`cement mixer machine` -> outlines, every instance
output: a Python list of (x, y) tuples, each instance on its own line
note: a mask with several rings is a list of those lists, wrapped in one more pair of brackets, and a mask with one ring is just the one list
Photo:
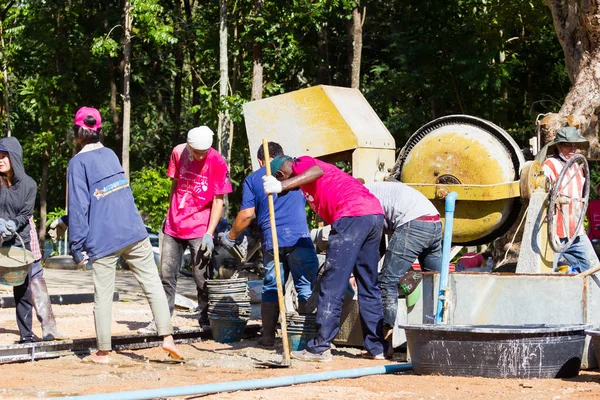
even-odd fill
[[(396, 160), (394, 140), (359, 90), (326, 86), (316, 86), (243, 105), (247, 131), (252, 155), (263, 137), (281, 143), (289, 155), (298, 156), (306, 154), (332, 162), (342, 160), (351, 162), (353, 175), (369, 182), (377, 180), (397, 180), (415, 187), (435, 204), (443, 219), (445, 197), (452, 192), (457, 193), (452, 242), (458, 245), (475, 245), (488, 243), (521, 225), (524, 230), (515, 274), (489, 273), (450, 273), (448, 284), (450, 306), (447, 322), (453, 324), (499, 324), (508, 325), (533, 324), (600, 323), (600, 281), (593, 276), (579, 277), (554, 274), (554, 253), (563, 251), (575, 237), (562, 244), (554, 232), (557, 214), (565, 202), (579, 202), (586, 208), (589, 194), (589, 169), (585, 156), (579, 155), (570, 159), (569, 163), (578, 163), (585, 176), (586, 186), (582, 197), (565, 199), (558, 191), (565, 178), (561, 176), (553, 186), (543, 174), (540, 161), (526, 161), (517, 143), (500, 127), (488, 121), (467, 115), (446, 116), (427, 123), (413, 134), (401, 149)], [(408, 310), (400, 302), (397, 323), (422, 324), (429, 323), (436, 312), (437, 295), (439, 291), (439, 273), (424, 274), (423, 287), (420, 301)], [(360, 326), (355, 315), (345, 310), (338, 340), (342, 343), (360, 344)], [(596, 361), (590, 351), (590, 359), (584, 359), (584, 366), (594, 366)], [(394, 344), (402, 340), (402, 332), (394, 332)], [(578, 226), (584, 222), (581, 214)]]

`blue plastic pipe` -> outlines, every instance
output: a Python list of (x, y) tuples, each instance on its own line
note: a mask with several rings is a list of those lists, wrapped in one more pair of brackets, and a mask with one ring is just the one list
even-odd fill
[(455, 205), (458, 196), (456, 192), (451, 192), (446, 196), (445, 207), (445, 217), (443, 241), (442, 256), (442, 262), (441, 266), (439, 288), (437, 306), (437, 310), (435, 318), (435, 323), (438, 324), (442, 322), (444, 304), (445, 300), (444, 292), (448, 284), (449, 267), (452, 238), (453, 222), (454, 217)]
[(98, 394), (60, 398), (55, 400), (75, 399), (80, 400), (135, 400), (195, 395), (208, 394), (231, 391), (263, 389), (337, 379), (355, 378), (372, 375), (385, 374), (412, 370), (412, 363), (379, 366), (317, 373), (250, 380), (187, 386), (135, 391)]

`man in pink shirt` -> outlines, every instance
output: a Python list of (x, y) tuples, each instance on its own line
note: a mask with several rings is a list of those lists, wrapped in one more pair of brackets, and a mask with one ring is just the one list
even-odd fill
[(384, 214), (379, 201), (366, 187), (353, 177), (332, 165), (308, 156), (293, 159), (288, 156), (279, 156), (271, 161), (271, 168), (275, 176), (264, 176), (263, 181), (265, 193), (279, 193), (283, 191), (300, 188), (311, 207), (324, 221), (333, 227), (328, 239), (327, 259), (321, 282), (316, 320), (317, 336), (308, 343), (306, 350), (292, 352), (292, 357), (303, 361), (330, 361), (332, 357), (330, 351), (331, 343), (339, 330), (343, 299), (352, 273), (356, 279), (364, 344), (366, 358), (384, 359), (383, 324), (383, 310), (381, 296), (377, 283), (379, 254), (379, 246), (383, 228)]
[[(199, 310), (199, 324), (202, 329), (209, 329), (207, 310), (208, 305), (207, 280), (211, 277), (210, 264), (212, 252), (214, 248), (213, 235), (216, 227), (222, 215), (224, 195), (232, 192), (227, 165), (223, 157), (212, 147), (213, 133), (206, 125), (191, 129), (188, 133), (186, 143), (176, 146), (172, 152), (167, 174), (172, 180), (170, 205), (165, 223), (161, 257), (161, 279), (167, 298), (171, 315), (173, 314), (178, 273), (185, 248), (190, 248), (193, 274), (197, 286)], [(153, 322), (141, 331), (150, 332), (154, 331)]]

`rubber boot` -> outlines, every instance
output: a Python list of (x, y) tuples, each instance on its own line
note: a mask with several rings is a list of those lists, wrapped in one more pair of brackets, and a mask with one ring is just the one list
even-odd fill
[(43, 340), (68, 340), (69, 336), (62, 333), (57, 330), (56, 323), (47, 289), (46, 283), (44, 278), (36, 278), (31, 280), (32, 302), (42, 327), (43, 335)]
[(261, 305), (262, 332), (262, 336), (259, 340), (258, 343), (261, 347), (270, 348), (274, 347), (275, 342), (275, 338), (276, 326), (279, 316), (279, 308), (277, 302), (262, 302)]

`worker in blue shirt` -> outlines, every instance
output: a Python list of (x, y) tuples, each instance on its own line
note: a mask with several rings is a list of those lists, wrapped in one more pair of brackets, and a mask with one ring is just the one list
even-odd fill
[[(261, 168), (250, 175), (244, 180), (242, 203), (238, 214), (230, 231), (221, 234), (221, 244), (228, 250), (235, 246), (236, 240), (256, 215), (259, 229), (262, 237), (263, 262), (265, 266), (265, 275), (263, 283), (261, 311), (262, 317), (263, 335), (258, 344), (268, 348), (275, 346), (275, 330), (279, 314), (276, 280), (274, 265), (272, 237), (268, 206), (268, 195), (264, 193), (262, 178), (266, 173), (264, 151), (262, 146), (258, 149), (257, 156)], [(306, 303), (312, 292), (318, 269), (318, 260), (308, 227), (305, 208), (306, 200), (299, 190), (279, 194), (274, 200), (274, 207), (279, 248), (281, 276), (286, 277), (288, 270), (292, 275), (298, 297), (298, 312), (302, 314), (307, 312)], [(284, 153), (282, 147), (277, 143), (269, 141), (268, 146), (271, 159)]]

